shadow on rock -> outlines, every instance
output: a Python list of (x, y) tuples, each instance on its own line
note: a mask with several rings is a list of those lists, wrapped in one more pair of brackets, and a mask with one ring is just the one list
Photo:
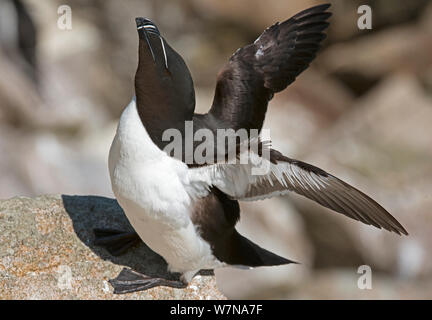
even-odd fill
[(163, 258), (154, 252), (142, 242), (138, 245), (131, 248), (124, 254), (120, 256), (113, 256), (105, 249), (94, 244), (95, 237), (92, 229), (99, 228), (104, 229), (104, 228), (128, 231), (134, 231), (123, 211), (115, 199), (98, 196), (76, 196), (62, 195), (63, 204), (73, 223), (74, 230), (81, 241), (100, 257), (119, 265), (124, 265), (149, 276), (169, 277), (167, 270), (167, 265)]

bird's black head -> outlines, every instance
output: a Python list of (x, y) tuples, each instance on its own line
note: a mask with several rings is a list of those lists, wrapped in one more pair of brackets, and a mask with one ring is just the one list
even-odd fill
[(143, 121), (147, 129), (149, 126), (149, 119), (153, 117), (152, 123), (155, 123), (154, 118), (155, 114), (159, 115), (164, 118), (164, 123), (183, 122), (192, 118), (195, 106), (195, 96), (192, 78), (190, 72), (181, 56), (172, 48), (162, 36), (157, 26), (149, 19), (139, 17), (135, 19), (136, 21), (137, 29), (139, 37), (139, 59), (137, 71), (135, 77), (135, 88), (138, 110)]

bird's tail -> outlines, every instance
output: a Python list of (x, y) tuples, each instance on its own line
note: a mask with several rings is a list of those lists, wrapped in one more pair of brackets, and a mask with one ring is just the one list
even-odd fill
[(299, 263), (280, 256), (265, 249), (254, 243), (245, 237), (241, 235), (235, 231), (232, 241), (230, 241), (232, 244), (232, 254), (229, 261), (225, 261), (232, 265), (245, 266), (249, 267), (272, 266), (282, 265), (294, 263), (296, 264)]

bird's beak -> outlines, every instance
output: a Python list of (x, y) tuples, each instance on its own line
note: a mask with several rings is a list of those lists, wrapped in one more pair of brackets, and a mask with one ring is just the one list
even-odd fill
[(162, 47), (164, 55), (165, 63), (166, 68), (168, 69), (167, 57), (163, 38), (161, 36), (159, 31), (157, 27), (151, 20), (141, 17), (137, 17), (135, 20), (136, 22), (138, 33), (140, 38), (146, 40), (147, 44), (152, 55), (154, 61), (156, 61), (155, 55), (149, 39), (149, 34), (154, 34), (158, 36), (161, 42)]

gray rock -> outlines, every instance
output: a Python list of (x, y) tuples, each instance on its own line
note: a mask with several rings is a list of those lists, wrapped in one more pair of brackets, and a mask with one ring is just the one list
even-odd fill
[(94, 196), (81, 196), (53, 195), (33, 198), (19, 197), (0, 201), (0, 299), (222, 299), (226, 298), (217, 289), (214, 276), (197, 276), (186, 289), (176, 289), (165, 287), (154, 288), (147, 291), (121, 295), (114, 295), (108, 280), (116, 277), (123, 268), (127, 267), (149, 275), (165, 276), (167, 274), (165, 261), (142, 243), (122, 256), (114, 257), (104, 249), (93, 244), (93, 228), (110, 228), (124, 230), (132, 230), (122, 210), (114, 199)]
[(379, 78), (398, 71), (409, 72), (413, 74), (422, 74), (425, 69), (430, 66), (431, 44), (431, 32), (425, 27), (419, 27), (422, 25), (410, 24), (408, 25), (398, 26), (375, 33), (367, 37), (361, 37), (353, 41), (345, 43), (338, 43), (323, 51), (320, 58), (323, 63), (329, 72), (346, 72), (359, 74), (365, 77), (375, 78)]
[(400, 74), (388, 78), (357, 102), (353, 109), (319, 139), (310, 144), (308, 154), (303, 160), (310, 162), (343, 179), (371, 196), (381, 204), (403, 224), (410, 233), (410, 237), (402, 237), (367, 226), (338, 215), (334, 217), (345, 225), (358, 244), (365, 260), (370, 264), (387, 271), (414, 278), (428, 276), (431, 272), (432, 261), (428, 251), (431, 245), (429, 212), (431, 207), (431, 192), (432, 188), (431, 177), (432, 138), (430, 125), (432, 118), (432, 101), (415, 77), (405, 74)]
[[(352, 299), (356, 300), (367, 299), (388, 299), (392, 300), (405, 299), (430, 299), (432, 284), (431, 278), (426, 278), (408, 281), (405, 279), (399, 278), (378, 272), (372, 267), (371, 288), (358, 287), (359, 280), (361, 281), (362, 273), (358, 273), (357, 266), (350, 268), (342, 268), (327, 270), (317, 271), (308, 279), (296, 286), (284, 286), (280, 285), (264, 289), (268, 292), (278, 292), (279, 299), (323, 299), (327, 300), (338, 299)], [(246, 298), (255, 299), (257, 295), (251, 294)]]

